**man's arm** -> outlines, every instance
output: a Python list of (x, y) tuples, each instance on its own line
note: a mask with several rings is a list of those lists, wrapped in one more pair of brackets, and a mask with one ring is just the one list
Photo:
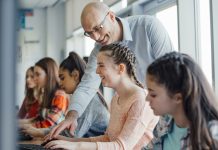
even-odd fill
[(85, 72), (80, 82), (75, 91), (71, 97), (69, 108), (69, 110), (74, 110), (78, 112), (79, 117), (82, 115), (92, 98), (94, 97), (99, 88), (100, 84), (101, 81), (99, 76), (96, 73), (97, 61), (97, 57), (96, 59), (100, 46), (99, 46), (96, 45), (91, 54), (89, 58)]
[(174, 48), (168, 33), (162, 24), (157, 18), (153, 17), (149, 27), (147, 29), (148, 37), (151, 44), (152, 50), (153, 55), (155, 59), (165, 54), (173, 51), (174, 49)]
[(63, 121), (51, 130), (51, 131), (45, 140), (48, 140), (57, 137), (60, 133), (62, 131), (67, 128), (69, 129), (71, 134), (73, 135), (75, 130), (77, 126), (77, 118), (81, 116), (93, 97), (94, 97), (99, 87), (101, 81), (99, 76), (96, 74), (96, 70), (97, 62), (96, 58), (100, 47), (96, 45), (91, 54), (84, 74), (80, 83), (77, 87), (76, 91), (74, 93), (71, 98), (69, 107), (68, 108), (69, 110), (64, 121)]

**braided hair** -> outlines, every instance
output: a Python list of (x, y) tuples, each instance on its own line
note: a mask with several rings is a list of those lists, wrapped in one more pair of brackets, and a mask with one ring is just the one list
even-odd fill
[(99, 51), (102, 52), (107, 51), (112, 52), (106, 56), (112, 57), (115, 63), (116, 64), (120, 64), (122, 63), (126, 65), (127, 71), (128, 74), (130, 78), (133, 78), (136, 84), (137, 85), (142, 88), (144, 88), (144, 87), (137, 78), (136, 75), (136, 58), (135, 56), (128, 46), (127, 46), (120, 42), (116, 42), (118, 43), (115, 43), (103, 46)]

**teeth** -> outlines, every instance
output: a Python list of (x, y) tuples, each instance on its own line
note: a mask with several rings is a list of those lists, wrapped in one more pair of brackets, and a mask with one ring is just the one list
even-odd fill
[(102, 44), (105, 43), (105, 36), (101, 41)]

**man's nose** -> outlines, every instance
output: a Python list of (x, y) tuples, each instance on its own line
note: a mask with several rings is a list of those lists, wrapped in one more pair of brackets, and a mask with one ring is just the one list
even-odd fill
[(93, 32), (91, 38), (96, 41), (98, 42), (100, 39), (100, 34), (97, 32)]
[(150, 102), (150, 99), (148, 94), (145, 99), (146, 101)]
[(99, 74), (99, 68), (97, 66), (96, 70), (96, 74)]

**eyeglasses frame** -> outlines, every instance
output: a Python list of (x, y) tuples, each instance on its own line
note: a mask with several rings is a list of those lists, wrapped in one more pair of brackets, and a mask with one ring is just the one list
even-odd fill
[(107, 16), (108, 16), (109, 12), (109, 10), (99, 25), (98, 25), (93, 28), (93, 31), (85, 31), (84, 34), (85, 36), (89, 37), (93, 35), (93, 33), (98, 32), (100, 32), (104, 27), (104, 25), (103, 25), (105, 21)]

